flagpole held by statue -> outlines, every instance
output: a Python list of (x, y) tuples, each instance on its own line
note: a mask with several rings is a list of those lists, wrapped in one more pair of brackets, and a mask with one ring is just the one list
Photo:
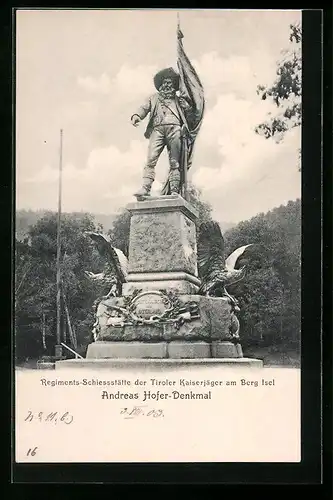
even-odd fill
[(144, 167), (142, 185), (135, 195), (138, 201), (142, 201), (149, 197), (152, 185), (155, 179), (155, 168), (161, 154), (165, 147), (168, 151), (169, 161), (169, 172), (160, 195), (172, 195), (179, 194), (186, 199), (187, 183), (187, 174), (192, 162), (194, 144), (202, 123), (204, 112), (205, 103), (203, 87), (196, 71), (185, 53), (182, 40), (184, 36), (180, 28), (178, 15), (177, 34), (177, 60), (178, 74), (172, 67), (163, 69), (154, 76), (154, 84), (157, 92), (148, 98), (131, 117), (132, 125), (137, 127), (141, 121), (149, 115), (147, 128), (144, 135), (149, 140), (147, 160)]

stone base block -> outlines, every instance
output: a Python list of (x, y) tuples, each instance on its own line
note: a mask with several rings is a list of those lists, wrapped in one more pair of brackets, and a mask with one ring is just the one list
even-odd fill
[(221, 358), (242, 358), (243, 356), (241, 345), (240, 343), (236, 344), (232, 342), (225, 342), (213, 341), (212, 344), (212, 357)]
[(196, 232), (195, 223), (198, 214), (194, 207), (180, 196), (171, 197), (166, 196), (129, 204), (127, 208), (131, 214), (129, 246), (129, 273), (137, 273), (176, 272), (181, 271), (197, 276), (197, 263)]
[(140, 290), (144, 292), (149, 291), (163, 290), (171, 291), (178, 295), (185, 294), (189, 295), (196, 294), (199, 289), (199, 286), (193, 282), (186, 279), (171, 279), (167, 280), (138, 281), (127, 282), (123, 284), (122, 292), (123, 296), (128, 296), (132, 295), (134, 291)]
[(167, 343), (165, 342), (152, 343), (138, 342), (94, 342), (87, 347), (86, 359), (117, 358), (167, 358)]
[(210, 343), (204, 342), (189, 342), (173, 341), (168, 344), (168, 357), (174, 359), (197, 358), (211, 358), (211, 352)]
[(186, 341), (159, 342), (140, 342), (134, 341), (130, 342), (114, 341), (110, 342), (106, 341), (98, 341), (89, 345), (87, 350), (86, 359), (133, 358), (139, 359), (150, 358), (158, 358), (163, 359), (167, 358), (174, 359), (228, 358), (242, 358), (242, 350), (240, 344), (235, 345), (230, 342), (222, 342)]
[[(230, 332), (231, 326), (231, 307), (226, 298), (205, 297), (197, 295), (179, 295), (179, 302), (185, 306), (191, 304), (197, 307), (199, 313), (192, 320), (186, 321), (177, 328), (173, 323), (160, 323), (136, 325), (122, 324), (120, 317), (120, 322), (118, 326), (113, 325), (111, 315), (113, 306), (120, 307), (124, 307), (124, 297), (111, 298), (100, 303), (97, 310), (96, 317), (96, 321), (98, 325), (98, 341), (147, 341), (152, 342), (175, 341), (201, 341), (205, 342), (218, 341), (232, 341), (232, 336)], [(153, 308), (150, 314), (154, 314)]]
[(74, 359), (55, 362), (55, 369), (59, 370), (63, 369), (67, 370), (78, 369), (105, 369), (107, 370), (120, 368), (121, 369), (135, 369), (140, 370), (140, 368), (146, 371), (151, 369), (154, 372), (160, 369), (164, 374), (166, 369), (180, 368), (181, 369), (188, 365), (192, 367), (199, 366), (213, 367), (217, 365), (228, 368), (238, 368), (263, 369), (263, 360), (247, 358), (242, 358), (204, 358), (170, 359), (138, 359), (130, 358), (96, 359)]

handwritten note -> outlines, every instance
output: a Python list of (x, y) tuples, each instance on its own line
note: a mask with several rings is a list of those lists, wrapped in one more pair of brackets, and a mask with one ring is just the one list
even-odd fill
[(51, 411), (50, 413), (40, 412), (36, 414), (29, 410), (27, 415), (25, 419), (23, 420), (26, 422), (31, 422), (34, 420), (36, 420), (40, 422), (52, 422), (53, 424), (62, 423), (68, 425), (72, 423), (74, 419), (73, 415), (72, 415), (68, 412), (61, 414), (58, 412)]
[(120, 414), (124, 416), (124, 418), (129, 419), (137, 417), (148, 417), (155, 418), (164, 417), (164, 415), (163, 410), (159, 409), (150, 409), (147, 405), (144, 405), (140, 406), (135, 406), (131, 408), (122, 408), (120, 412)]

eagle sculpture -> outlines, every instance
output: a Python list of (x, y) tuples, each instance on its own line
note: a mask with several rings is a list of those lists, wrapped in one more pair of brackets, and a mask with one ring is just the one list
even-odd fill
[(225, 287), (233, 284), (243, 279), (246, 271), (246, 262), (250, 254), (250, 249), (254, 244), (250, 244), (239, 247), (225, 259), (225, 248), (224, 239), (219, 224), (214, 221), (209, 221), (201, 224), (199, 230), (197, 250), (198, 256), (198, 271), (201, 281), (201, 285), (198, 292), (200, 295), (213, 296), (228, 296), (233, 302), (235, 299), (229, 295)]
[[(226, 287), (235, 283), (244, 278), (246, 270), (246, 263), (251, 254), (249, 249), (255, 245), (250, 244), (239, 247), (225, 259), (225, 244), (219, 224), (214, 221), (209, 221), (201, 224), (197, 240), (198, 272), (201, 284), (197, 294), (209, 296), (227, 296), (230, 300), (236, 306), (237, 301), (227, 292)], [(121, 296), (122, 292), (122, 285), (127, 281), (128, 269), (128, 259), (121, 250), (113, 246), (107, 236), (101, 233), (87, 231), (85, 234), (91, 238), (94, 242), (100, 255), (106, 259), (105, 267), (102, 273), (95, 274), (91, 272), (86, 272), (87, 276), (94, 280), (103, 282), (111, 287), (109, 292), (106, 297), (115, 296)]]
[(128, 260), (121, 250), (113, 246), (107, 236), (103, 234), (95, 232), (88, 231), (84, 233), (92, 239), (95, 244), (100, 255), (107, 260), (102, 273), (95, 274), (90, 272), (86, 272), (87, 276), (94, 280), (103, 282), (104, 283), (111, 287), (109, 292), (105, 298), (109, 298), (111, 296), (120, 296), (122, 293), (122, 285), (127, 281), (128, 267)]

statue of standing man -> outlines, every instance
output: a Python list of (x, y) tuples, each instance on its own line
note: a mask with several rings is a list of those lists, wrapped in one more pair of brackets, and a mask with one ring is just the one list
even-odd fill
[(154, 85), (158, 92), (148, 98), (146, 102), (132, 115), (131, 122), (135, 127), (149, 114), (148, 124), (144, 135), (149, 141), (147, 161), (144, 169), (142, 186), (135, 194), (139, 202), (150, 195), (151, 188), (155, 178), (155, 168), (162, 151), (167, 148), (169, 159), (169, 173), (161, 194), (166, 195), (180, 194), (186, 199), (186, 187), (187, 171), (191, 165), (194, 142), (201, 126), (204, 109), (204, 98), (202, 85), (197, 74), (186, 55), (183, 48), (182, 41), (183, 35), (178, 25), (177, 31), (178, 45), (178, 73), (172, 68), (167, 68), (160, 71), (154, 76)]

